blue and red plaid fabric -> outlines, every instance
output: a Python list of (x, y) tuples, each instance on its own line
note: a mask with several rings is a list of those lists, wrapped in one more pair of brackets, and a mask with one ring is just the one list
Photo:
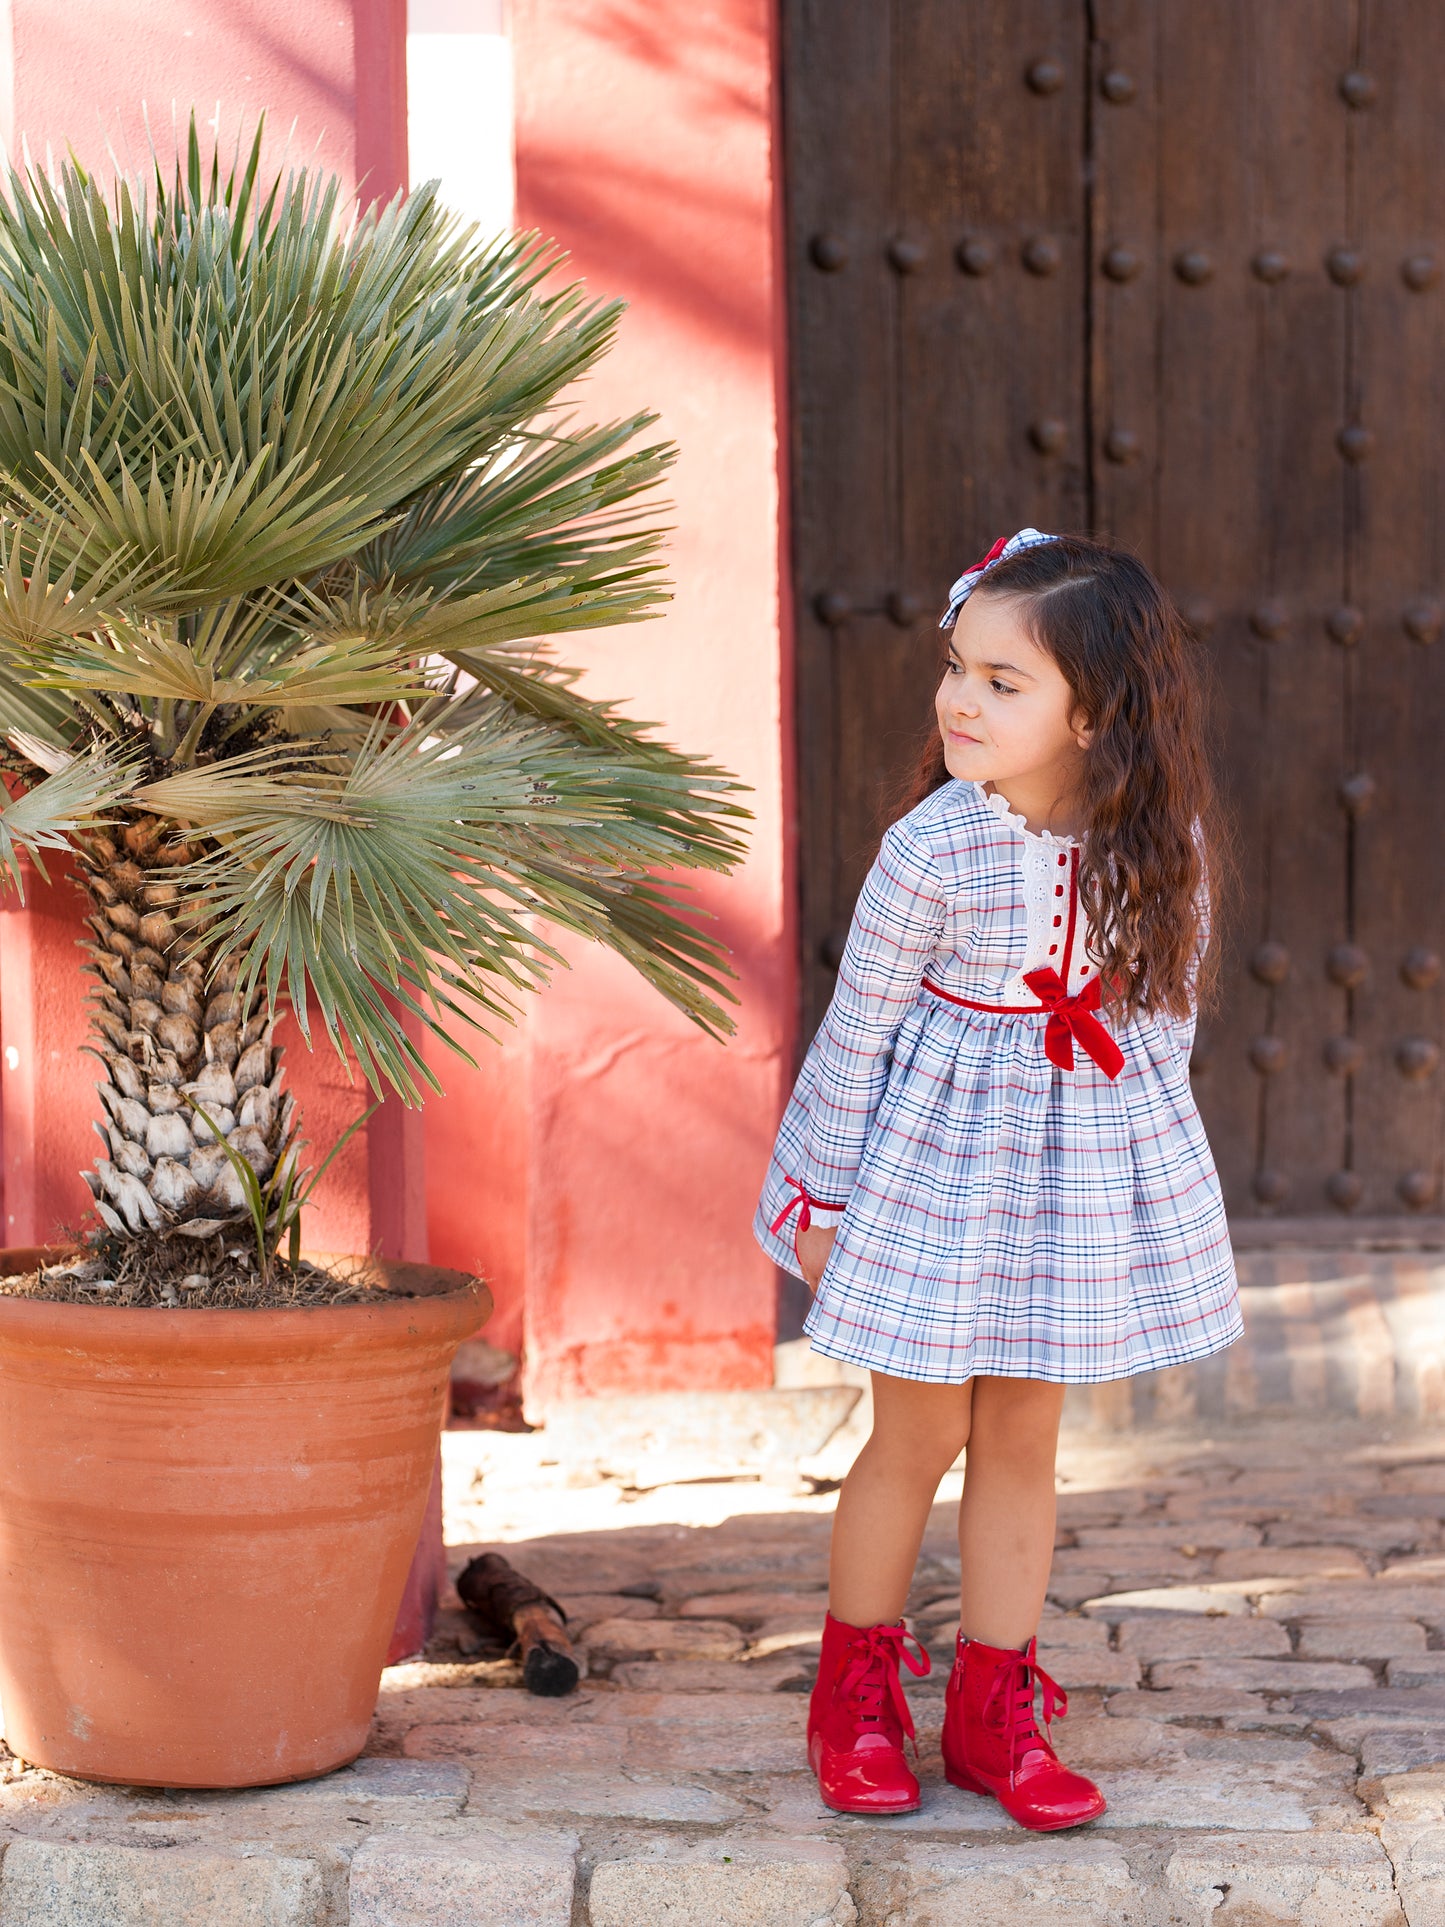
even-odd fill
[(943, 1383), (989, 1374), (1078, 1384), (1116, 1379), (1210, 1355), (1242, 1335), (1232, 1251), (1217, 1176), (1188, 1078), (1193, 1022), (1136, 1017), (1116, 1033), (1126, 1062), (1115, 1080), (1080, 1051), (1070, 1072), (1044, 1056), (1045, 1014), (968, 1010), (930, 994), (923, 977), (955, 996), (993, 1004), (1026, 958), (1027, 922), (1021, 864), (1025, 834), (991, 810), (976, 784), (952, 781), (889, 830), (857, 903), (833, 1002), (808, 1053), (782, 1122), (754, 1224), (759, 1242), (774, 1261), (800, 1276), (793, 1243), (799, 1187), (816, 1203), (847, 1207), (805, 1328), (818, 1352), (894, 1376)]

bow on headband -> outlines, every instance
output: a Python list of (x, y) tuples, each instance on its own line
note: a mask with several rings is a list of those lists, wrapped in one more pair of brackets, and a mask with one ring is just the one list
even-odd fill
[(939, 624), (942, 630), (951, 630), (956, 622), (960, 609), (986, 572), (996, 564), (1028, 549), (1058, 539), (1032, 528), (1026, 528), (1007, 538), (999, 538), (981, 561), (964, 572), (950, 589), (947, 609)]

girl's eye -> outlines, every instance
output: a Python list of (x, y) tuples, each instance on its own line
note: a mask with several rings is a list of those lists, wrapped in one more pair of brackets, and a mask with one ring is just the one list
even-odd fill
[(950, 657), (946, 663), (945, 674), (950, 676), (962, 674), (963, 672), (962, 665)]
[(1017, 693), (1016, 689), (995, 677), (991, 682), (991, 687), (995, 692), (1006, 695)]

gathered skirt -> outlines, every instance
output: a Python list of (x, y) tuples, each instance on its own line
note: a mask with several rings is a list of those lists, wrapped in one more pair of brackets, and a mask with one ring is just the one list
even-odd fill
[[(1080, 1051), (1070, 1072), (1044, 1056), (1042, 1016), (959, 1009), (923, 992), (895, 1035), (886, 1084), (841, 1225), (805, 1327), (816, 1351), (899, 1378), (958, 1383), (980, 1374), (1082, 1384), (1122, 1378), (1204, 1357), (1233, 1344), (1243, 1330), (1227, 1223), (1214, 1163), (1189, 1084), (1187, 1062), (1167, 1024), (1137, 1019), (1119, 1034), (1126, 1064), (1114, 1082)], [(777, 1222), (795, 1193), (788, 1181), (801, 1169), (815, 1052), (809, 1052), (780, 1129), (754, 1226), (760, 1242), (778, 1264), (801, 1276), (793, 1243), (797, 1213)]]

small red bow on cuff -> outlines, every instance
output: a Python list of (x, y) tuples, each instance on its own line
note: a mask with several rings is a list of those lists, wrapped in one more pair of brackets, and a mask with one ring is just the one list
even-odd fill
[(1074, 1041), (1111, 1080), (1117, 1078), (1125, 1060), (1118, 1044), (1094, 1014), (1101, 1006), (1100, 980), (1096, 977), (1072, 996), (1052, 966), (1025, 973), (1024, 982), (1050, 1014), (1045, 1029), (1045, 1055), (1055, 1066), (1067, 1070), (1074, 1069)]
[(822, 1210), (842, 1212), (844, 1206), (825, 1203), (822, 1199), (811, 1199), (805, 1188), (797, 1179), (785, 1175), (784, 1183), (795, 1191), (796, 1195), (790, 1199), (779, 1213), (770, 1228), (774, 1235), (778, 1234), (793, 1211), (800, 1210), (797, 1231), (807, 1231), (811, 1226), (811, 1205), (816, 1203)]

